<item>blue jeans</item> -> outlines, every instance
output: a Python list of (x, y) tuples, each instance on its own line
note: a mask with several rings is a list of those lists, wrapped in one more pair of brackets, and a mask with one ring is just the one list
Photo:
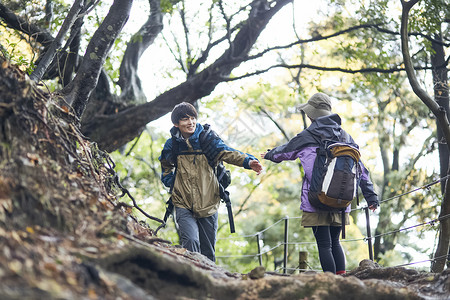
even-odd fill
[(215, 245), (218, 226), (218, 212), (211, 216), (203, 218), (195, 218), (190, 210), (183, 208), (175, 207), (176, 215), (176, 220), (179, 227), (181, 241), (181, 245), (188, 250), (194, 252), (199, 252), (215, 262)]

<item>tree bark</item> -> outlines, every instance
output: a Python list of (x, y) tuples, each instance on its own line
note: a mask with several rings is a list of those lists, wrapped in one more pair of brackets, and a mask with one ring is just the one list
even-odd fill
[(106, 58), (117, 37), (128, 19), (132, 4), (132, 0), (115, 0), (103, 22), (94, 34), (88, 46), (79, 70), (73, 81), (60, 92), (69, 104), (71, 104), (77, 117), (81, 118), (88, 102), (90, 96), (96, 85)]
[[(449, 105), (448, 73), (447, 73), (445, 55), (442, 38), (441, 34), (438, 34), (432, 42), (432, 47), (434, 51), (431, 57), (431, 63), (433, 67), (432, 76), (433, 74), (434, 93), (437, 104), (444, 109), (448, 117), (450, 112)], [(449, 167), (449, 147), (444, 143), (439, 142), (438, 146), (440, 165), (440, 173), (442, 179), (447, 175), (447, 171)], [(437, 135), (438, 141), (444, 141), (444, 136), (442, 130), (437, 121)], [(447, 180), (443, 180), (441, 183), (441, 192), (444, 194)]]
[(37, 81), (41, 80), (44, 74), (53, 60), (57, 53), (57, 52), (61, 47), (64, 37), (71, 28), (75, 22), (83, 8), (83, 4), (84, 0), (76, 0), (70, 10), (62, 25), (60, 30), (50, 46), (47, 48), (43, 57), (40, 61), (35, 70), (30, 74), (30, 80)]
[[(420, 0), (411, 0), (407, 2), (402, 0), (401, 37), (402, 52), (406, 70), (410, 84), (415, 93), (429, 108), (436, 117), (438, 126), (442, 131), (446, 146), (449, 147), (448, 141), (450, 141), (450, 125), (446, 114), (446, 110), (431, 98), (426, 91), (422, 89), (416, 78), (409, 53), (408, 24), (409, 10)], [(438, 245), (435, 254), (435, 258), (431, 265), (431, 272), (442, 272), (445, 266), (446, 259), (449, 252), (450, 238), (450, 218), (448, 217), (450, 214), (450, 188), (446, 183), (441, 208), (440, 217), (440, 224)], [(447, 174), (450, 174), (450, 170), (447, 170)]]

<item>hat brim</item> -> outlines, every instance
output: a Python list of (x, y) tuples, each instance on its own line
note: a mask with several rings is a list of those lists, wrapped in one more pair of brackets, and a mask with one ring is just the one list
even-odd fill
[(332, 113), (328, 110), (322, 109), (317, 109), (307, 103), (303, 104), (302, 104), (297, 107), (297, 111), (300, 112), (302, 111), (306, 113), (308, 117), (312, 119), (316, 119), (320, 117), (329, 115)]

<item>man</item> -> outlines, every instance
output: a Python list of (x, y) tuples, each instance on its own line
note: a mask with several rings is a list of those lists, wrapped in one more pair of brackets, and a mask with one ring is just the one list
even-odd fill
[[(201, 124), (197, 123), (197, 112), (193, 105), (184, 102), (175, 106), (171, 114), (171, 119), (174, 127), (170, 130), (172, 137), (166, 141), (159, 160), (162, 168), (161, 179), (164, 185), (172, 189), (172, 201), (175, 208), (175, 217), (180, 231), (181, 245), (188, 250), (201, 253), (215, 262), (215, 246), (218, 223), (218, 215), (217, 211), (220, 203), (219, 186), (213, 168), (209, 165), (208, 160), (201, 147), (199, 137), (204, 128)], [(208, 145), (209, 156), (214, 158), (214, 164), (223, 161), (247, 169), (251, 169), (259, 175), (262, 170), (262, 166), (256, 158), (249, 154), (245, 154), (228, 146), (210, 130), (206, 140), (210, 141)], [(179, 154), (174, 156), (174, 151)]]
[[(323, 271), (328, 271), (337, 274), (345, 274), (345, 256), (339, 241), (339, 237), (342, 226), (342, 217), (341, 212), (325, 211), (321, 211), (313, 206), (308, 199), (308, 194), (310, 187), (312, 173), (316, 155), (316, 151), (319, 146), (319, 141), (323, 138), (338, 141), (344, 141), (354, 143), (353, 138), (341, 128), (341, 118), (336, 114), (332, 114), (330, 97), (323, 93), (316, 93), (306, 103), (299, 106), (298, 110), (304, 112), (311, 121), (311, 125), (305, 130), (301, 132), (287, 143), (261, 154), (261, 157), (278, 163), (282, 161), (300, 159), (302, 165), (304, 170), (300, 208), (303, 212), (302, 217), (302, 226), (312, 228), (318, 247), (320, 260)], [(368, 171), (360, 161), (362, 174), (359, 186), (370, 208), (373, 212), (379, 204), (378, 197), (374, 190), (372, 182), (370, 180)], [(345, 224), (349, 224), (348, 217), (350, 206), (348, 206), (345, 215)]]

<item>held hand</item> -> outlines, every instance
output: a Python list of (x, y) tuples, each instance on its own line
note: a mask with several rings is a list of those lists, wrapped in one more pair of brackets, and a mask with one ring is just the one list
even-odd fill
[(377, 209), (377, 205), (373, 205), (369, 206), (369, 209), (373, 212)]
[(260, 154), (261, 159), (262, 158), (264, 158), (267, 153), (267, 151)]
[(251, 160), (249, 163), (250, 168), (257, 173), (258, 176), (262, 171), (263, 169), (263, 167), (259, 161), (255, 160)]

